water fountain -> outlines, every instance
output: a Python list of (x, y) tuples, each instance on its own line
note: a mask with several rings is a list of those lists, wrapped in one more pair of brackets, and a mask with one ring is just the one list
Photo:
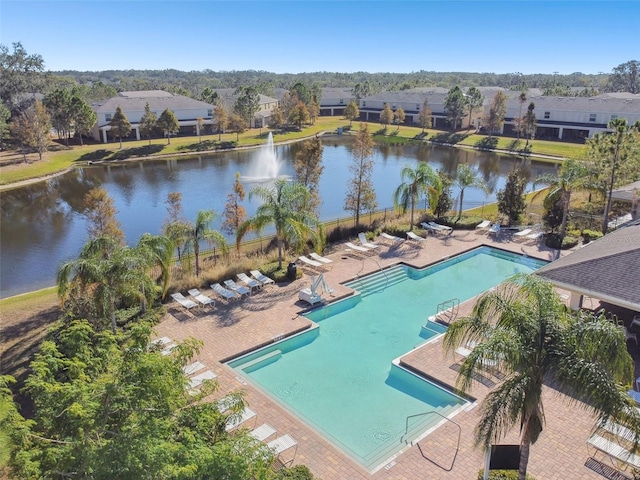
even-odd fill
[(256, 155), (258, 161), (251, 167), (247, 175), (242, 175), (241, 180), (248, 182), (262, 183), (271, 181), (277, 178), (289, 178), (280, 174), (281, 163), (278, 159), (276, 153), (273, 140), (273, 134), (269, 132), (266, 145), (261, 146)]

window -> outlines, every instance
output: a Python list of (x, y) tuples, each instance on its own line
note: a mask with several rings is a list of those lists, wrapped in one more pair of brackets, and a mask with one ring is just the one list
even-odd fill
[(208, 109), (207, 111), (207, 115), (208, 117), (212, 117), (213, 113), (213, 110), (212, 109)]
[(366, 101), (363, 101), (362, 104), (363, 107), (366, 107)]
[(420, 109), (420, 105), (418, 104), (416, 104), (416, 110), (419, 111)]
[(110, 122), (112, 119), (112, 114), (105, 114), (105, 118), (106, 122)]
[(597, 114), (593, 113), (591, 114), (590, 114), (589, 118), (589, 122), (596, 122), (596, 115)]
[(550, 117), (550, 113), (549, 111), (545, 111), (544, 114), (544, 119), (549, 119)]
[(610, 119), (612, 120), (616, 120), (618, 117), (618, 116), (614, 114), (613, 116), (612, 114)]
[(341, 104), (345, 103), (343, 101), (343, 99), (340, 99), (339, 103)]
[(396, 105), (394, 104), (392, 104), (392, 109), (395, 110), (396, 109)]

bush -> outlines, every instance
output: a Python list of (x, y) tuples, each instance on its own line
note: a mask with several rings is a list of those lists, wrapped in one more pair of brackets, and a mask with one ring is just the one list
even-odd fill
[[(277, 283), (288, 282), (287, 273), (288, 261), (283, 261), (282, 265), (282, 269), (278, 269), (278, 263), (279, 262), (275, 261), (270, 263), (263, 265), (260, 269), (265, 275), (273, 279)], [(303, 273), (301, 268), (297, 268), (296, 277), (298, 279), (302, 277)]]
[(314, 477), (310, 470), (304, 465), (297, 465), (290, 468), (284, 468), (279, 470), (276, 477), (277, 480), (322, 480), (318, 477)]
[(546, 236), (545, 245), (550, 248), (557, 249), (569, 249), (574, 247), (578, 244), (579, 238), (571, 235), (566, 235), (561, 244), (560, 236), (555, 233), (551, 233)]
[[(489, 475), (489, 480), (518, 480), (518, 470), (490, 470)], [(478, 474), (478, 480), (482, 480), (484, 477), (484, 470), (480, 470)], [(526, 476), (526, 480), (534, 480), (536, 479), (528, 474)]]
[(603, 233), (599, 231), (586, 229), (582, 233), (583, 241), (584, 243), (588, 243), (594, 240), (596, 240), (602, 237)]

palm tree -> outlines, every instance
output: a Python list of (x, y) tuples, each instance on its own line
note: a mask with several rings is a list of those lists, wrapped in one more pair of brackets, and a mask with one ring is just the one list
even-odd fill
[(428, 193), (430, 198), (430, 204), (433, 209), (437, 203), (437, 199), (442, 191), (442, 183), (439, 175), (427, 163), (421, 162), (415, 170), (409, 166), (405, 166), (401, 172), (401, 178), (403, 182), (396, 189), (393, 195), (394, 207), (403, 211), (404, 214), (409, 206), (411, 211), (410, 226), (413, 230), (415, 205), (418, 200), (421, 193)]
[(575, 189), (586, 188), (589, 180), (589, 172), (584, 164), (578, 161), (571, 159), (567, 159), (562, 165), (557, 176), (542, 176), (537, 179), (535, 184), (543, 183), (550, 185), (550, 187), (544, 200), (558, 198), (563, 210), (560, 232), (560, 240), (564, 239), (570, 206), (571, 196)]
[(211, 246), (218, 245), (225, 254), (228, 249), (225, 238), (221, 233), (216, 230), (211, 229), (211, 224), (216, 216), (215, 211), (211, 210), (206, 211), (200, 210), (197, 215), (195, 222), (189, 226), (183, 249), (188, 252), (193, 252), (195, 260), (196, 276), (199, 276), (200, 270), (199, 260), (200, 246), (200, 242), (205, 241)]
[(282, 268), (283, 247), (285, 240), (302, 242), (311, 236), (315, 244), (322, 238), (322, 231), (320, 222), (314, 212), (302, 207), (308, 205), (310, 194), (308, 188), (299, 183), (287, 181), (283, 179), (277, 179), (272, 188), (261, 186), (254, 187), (249, 194), (250, 199), (257, 197), (263, 202), (256, 210), (255, 216), (242, 223), (237, 230), (237, 236), (240, 241), (249, 230), (259, 231), (271, 224), (275, 225), (278, 250), (278, 261), (279, 269)]
[(480, 419), (474, 432), (476, 445), (487, 447), (498, 442), (516, 425), (520, 425), (520, 457), (519, 480), (525, 480), (531, 445), (536, 442), (544, 427), (543, 385), (552, 382), (571, 391), (571, 396), (564, 397), (571, 403), (577, 403), (578, 399), (603, 422), (611, 418), (636, 426), (640, 417), (619, 384), (630, 384), (633, 379), (633, 361), (628, 353), (625, 336), (619, 328), (607, 319), (589, 313), (568, 311), (555, 292), (552, 285), (536, 275), (520, 275), (513, 277), (495, 291), (484, 294), (477, 302), (471, 315), (453, 322), (444, 336), (443, 345), (446, 351), (452, 352), (455, 348), (475, 342), (475, 347), (461, 365), (456, 384), (464, 391), (470, 390), (475, 375), (487, 364), (497, 364), (505, 376), (501, 383), (485, 397), (480, 412)]
[(99, 317), (109, 320), (114, 334), (116, 329), (116, 319), (115, 315), (116, 307), (123, 304), (129, 306), (134, 304), (133, 302), (150, 300), (153, 293), (153, 282), (147, 273), (148, 269), (152, 264), (148, 256), (143, 255), (137, 248), (121, 247), (117, 240), (107, 236), (102, 236), (88, 240), (78, 258), (65, 263), (59, 268), (57, 276), (58, 293), (64, 305), (69, 293), (77, 286), (79, 294), (84, 297), (88, 296), (93, 298), (93, 304)]
[(479, 188), (486, 192), (487, 188), (483, 181), (478, 176), (478, 171), (465, 164), (460, 164), (457, 168), (457, 172), (454, 181), (454, 185), (460, 189), (459, 200), (458, 220), (462, 217), (462, 212), (464, 193), (465, 189), (469, 187)]
[(168, 290), (171, 270), (170, 267), (173, 256), (174, 243), (168, 237), (160, 235), (152, 235), (146, 232), (140, 239), (136, 248), (140, 253), (148, 258), (149, 263), (160, 267), (161, 273), (161, 298), (164, 299)]

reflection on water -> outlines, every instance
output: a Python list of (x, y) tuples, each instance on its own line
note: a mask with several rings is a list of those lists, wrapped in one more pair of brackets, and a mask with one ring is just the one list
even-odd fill
[[(135, 243), (144, 232), (159, 233), (166, 214), (165, 201), (169, 192), (182, 192), (184, 212), (189, 219), (194, 219), (198, 210), (211, 209), (222, 212), (237, 173), (246, 174), (256, 165), (257, 157), (251, 150), (140, 162), (126, 162), (78, 169), (50, 180), (0, 193), (0, 261), (0, 296), (3, 297), (55, 284), (55, 271), (61, 262), (76, 257), (87, 237), (85, 219), (82, 210), (83, 197), (91, 189), (102, 185), (113, 199), (128, 242)], [(380, 208), (391, 207), (393, 191), (400, 182), (400, 170), (406, 165), (414, 165), (419, 161), (425, 161), (451, 175), (455, 173), (459, 163), (468, 163), (476, 166), (493, 193), (487, 196), (481, 190), (468, 188), (465, 192), (465, 208), (493, 201), (497, 190), (503, 187), (507, 172), (520, 166), (532, 180), (539, 175), (556, 171), (551, 165), (490, 153), (421, 145), (382, 145), (376, 149), (373, 179)], [(346, 216), (343, 207), (351, 155), (350, 139), (325, 139), (323, 158), (325, 168), (319, 186), (322, 202), (321, 215), (323, 220)], [(278, 147), (277, 154), (282, 163), (281, 170), (284, 175), (293, 175), (292, 160), (301, 147), (300, 143)], [(247, 200), (244, 205), (249, 216), (255, 212), (257, 202)], [(253, 185), (246, 182), (245, 189), (249, 192)], [(213, 228), (219, 228), (221, 222), (218, 218)]]

